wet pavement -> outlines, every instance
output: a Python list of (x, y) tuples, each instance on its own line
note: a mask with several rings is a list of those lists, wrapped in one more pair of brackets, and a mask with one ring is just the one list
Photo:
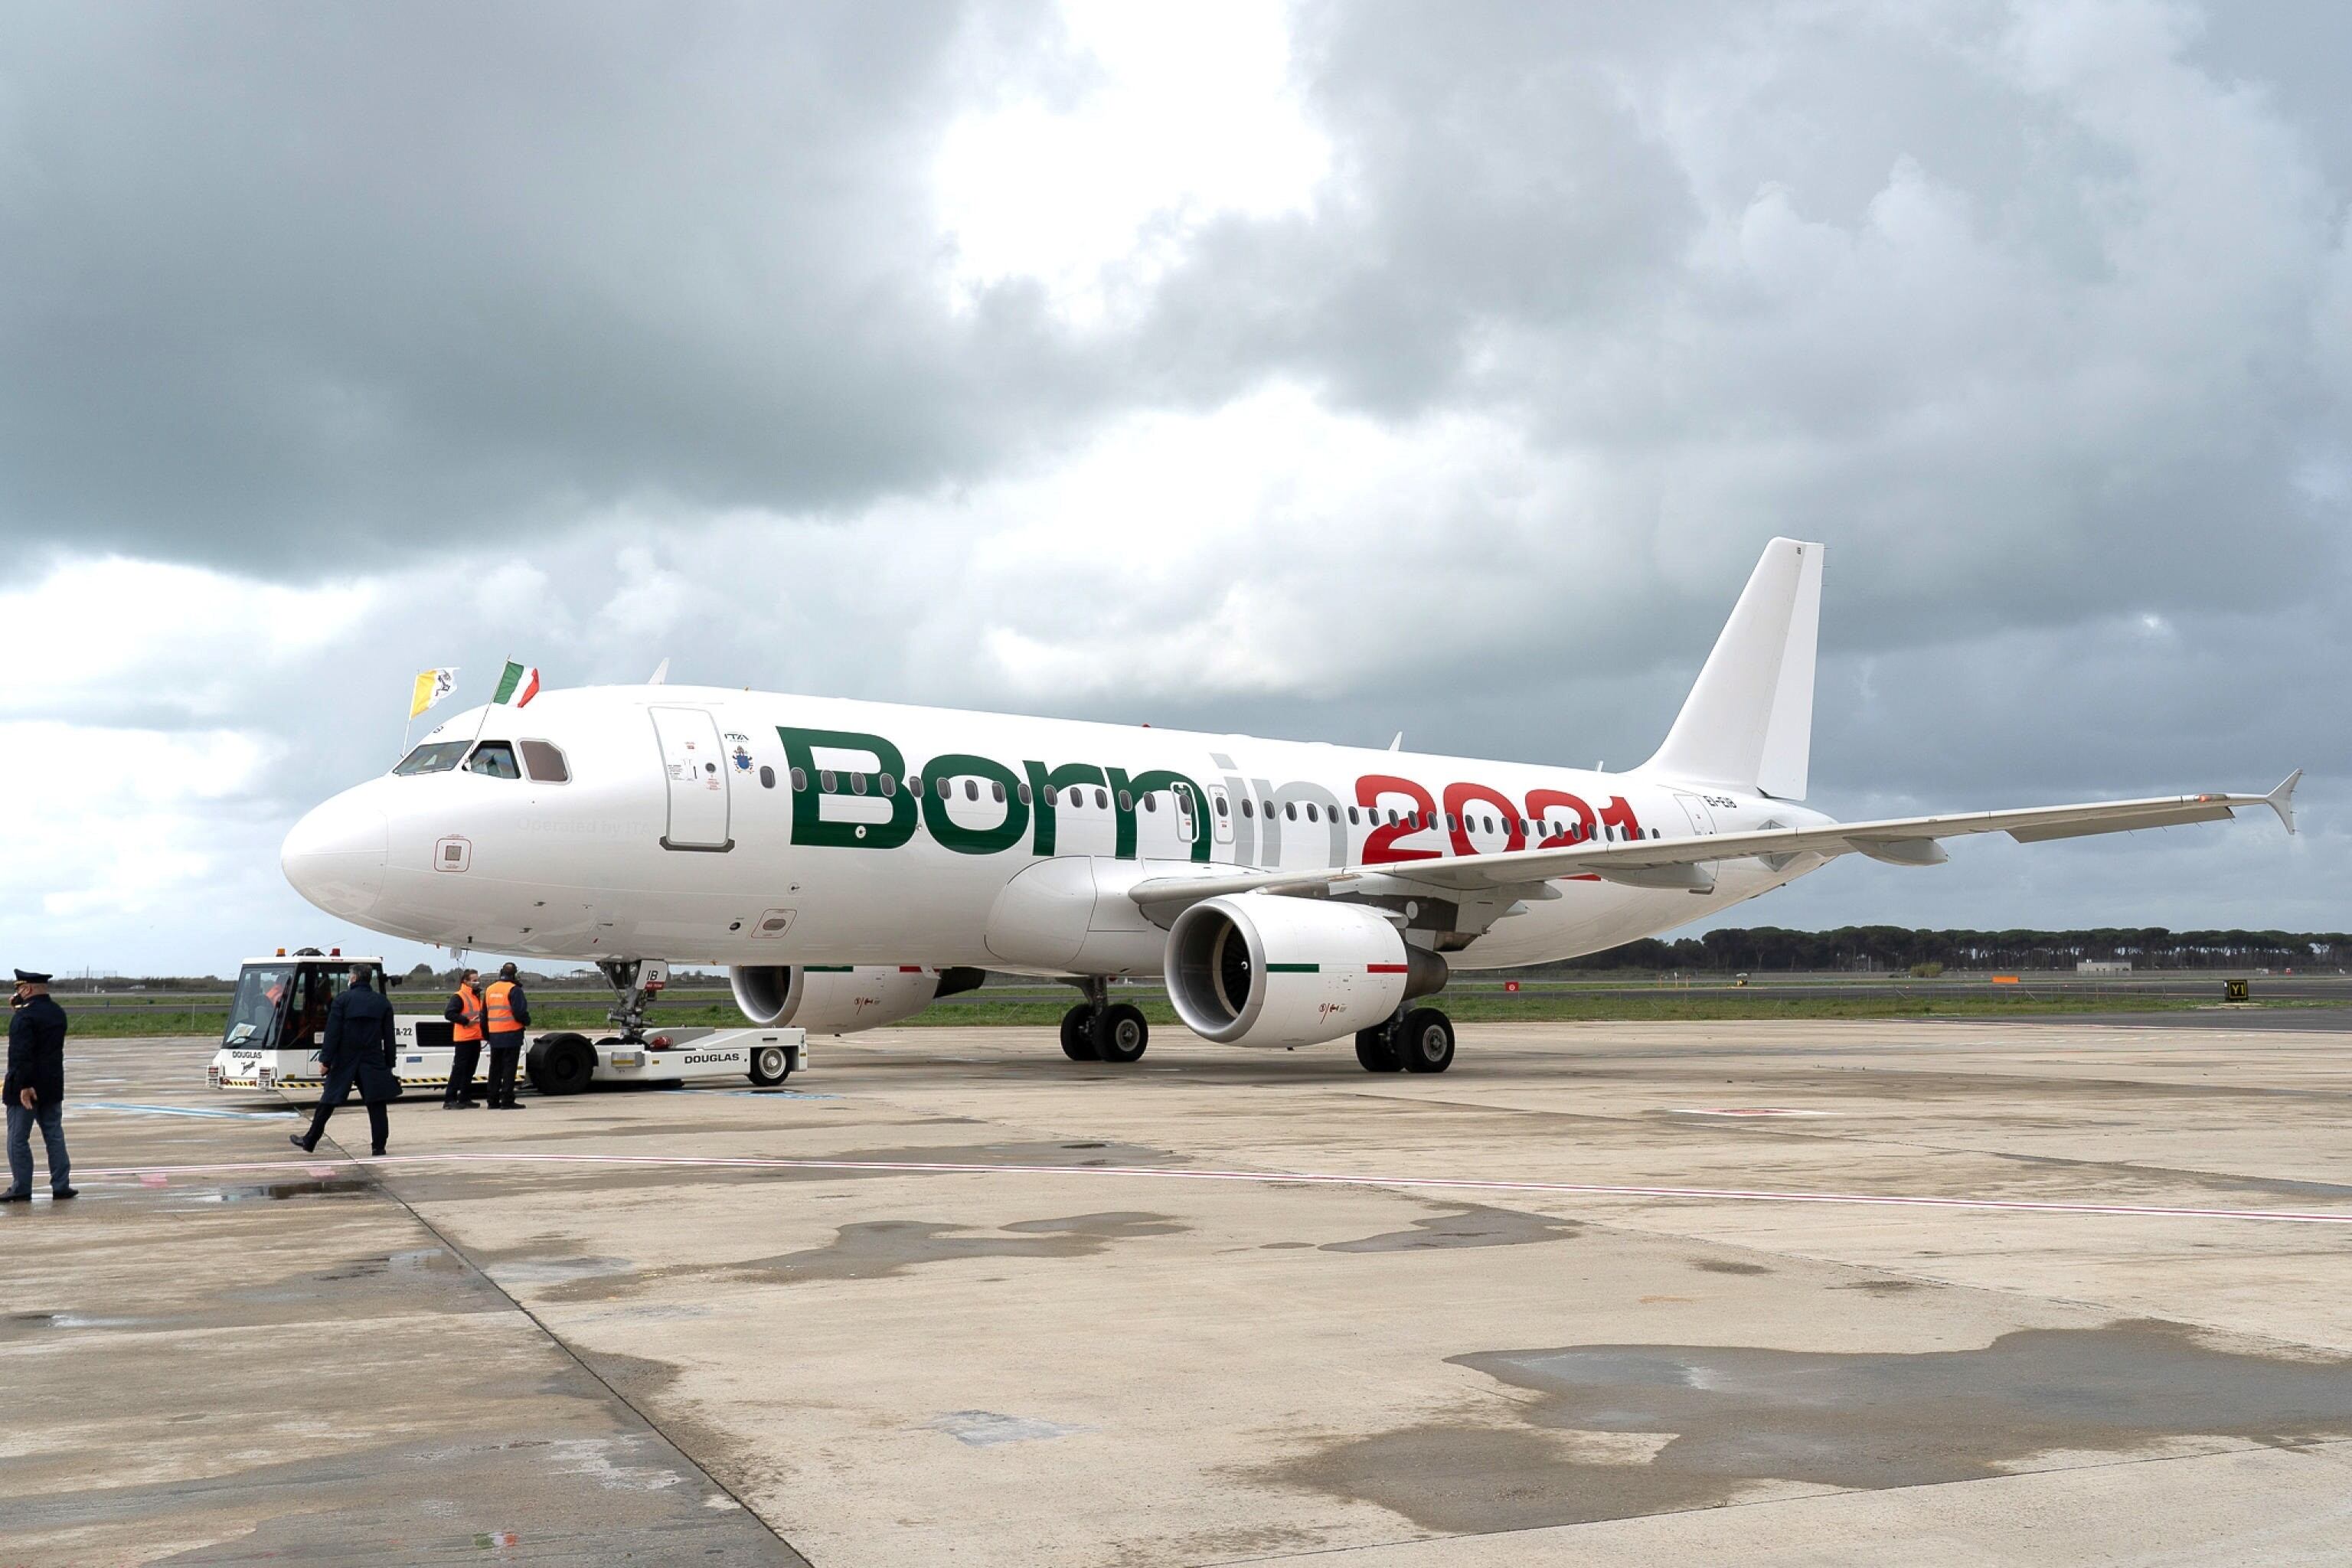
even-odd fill
[(0, 1213), (0, 1563), (512, 1560), (851, 1563), (1203, 1563), (1315, 1557), (1370, 1563), (2341, 1562), (2352, 1523), (2352, 1034), (2230, 1028), (1918, 1023), (1465, 1026), (1456, 1069), (1438, 1079), (1362, 1074), (1344, 1050), (1250, 1056), (1170, 1037), (1131, 1068), (1068, 1063), (1045, 1031), (926, 1028), (814, 1042), (818, 1066), (785, 1092), (586, 1096), (496, 1119), (396, 1106), (391, 1162), (289, 1151), (283, 1101), (205, 1093), (199, 1042), (89, 1042), (72, 1057), (95, 1101), (68, 1111), (84, 1199)]

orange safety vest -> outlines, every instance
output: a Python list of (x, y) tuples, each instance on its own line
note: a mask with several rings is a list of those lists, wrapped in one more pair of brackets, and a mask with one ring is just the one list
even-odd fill
[(461, 984), (456, 993), (461, 1003), (460, 1018), (452, 1025), (452, 1039), (457, 1042), (478, 1042), (483, 1037), (484, 1006), (481, 995), (474, 987)]
[(509, 1001), (511, 993), (517, 988), (515, 983), (501, 980), (490, 985), (486, 994), (487, 1027), (490, 1034), (520, 1032), (521, 1026), (515, 1019)]

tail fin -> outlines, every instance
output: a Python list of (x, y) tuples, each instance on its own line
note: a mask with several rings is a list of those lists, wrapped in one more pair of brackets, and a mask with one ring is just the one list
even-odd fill
[(1801, 800), (1807, 793), (1823, 544), (1776, 538), (1769, 542), (1665, 740), (1643, 769), (1684, 780), (1754, 790), (1777, 799)]

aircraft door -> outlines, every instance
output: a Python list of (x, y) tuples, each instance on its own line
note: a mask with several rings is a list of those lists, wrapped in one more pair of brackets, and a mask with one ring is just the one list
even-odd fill
[(1215, 844), (1231, 845), (1234, 841), (1234, 826), (1231, 803), (1225, 787), (1221, 784), (1213, 784), (1207, 787), (1211, 798), (1209, 809), (1213, 826), (1213, 837)]
[(1675, 797), (1689, 822), (1694, 835), (1712, 835), (1717, 831), (1710, 809), (1700, 797), (1677, 792)]
[(667, 830), (660, 841), (665, 848), (724, 852), (730, 849), (729, 772), (715, 720), (708, 711), (694, 709), (656, 707), (650, 710), (666, 773), (667, 795)]

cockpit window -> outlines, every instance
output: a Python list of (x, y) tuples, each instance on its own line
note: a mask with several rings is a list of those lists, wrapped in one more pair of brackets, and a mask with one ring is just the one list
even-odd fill
[(562, 784), (569, 781), (568, 764), (563, 753), (556, 746), (542, 741), (525, 740), (518, 743), (530, 777), (535, 782)]
[(505, 741), (485, 741), (477, 746), (466, 763), (467, 771), (490, 777), (504, 779), (518, 779), (521, 776), (512, 746)]
[(394, 776), (404, 776), (449, 771), (456, 768), (467, 751), (468, 742), (429, 742), (417, 746), (393, 769)]

